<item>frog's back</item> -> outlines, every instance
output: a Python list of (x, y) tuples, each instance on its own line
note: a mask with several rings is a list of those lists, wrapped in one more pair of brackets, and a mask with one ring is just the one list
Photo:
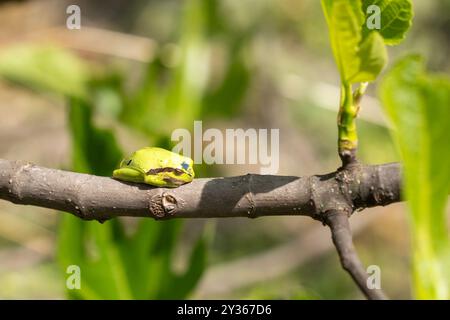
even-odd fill
[(146, 172), (151, 169), (171, 167), (178, 167), (185, 157), (170, 151), (157, 147), (147, 147), (136, 151), (133, 155), (137, 155), (133, 158), (139, 159), (138, 167), (144, 168)]

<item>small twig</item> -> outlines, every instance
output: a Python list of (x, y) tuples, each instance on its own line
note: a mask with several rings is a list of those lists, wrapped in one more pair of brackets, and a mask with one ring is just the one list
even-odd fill
[[(269, 248), (264, 251), (242, 257), (235, 260), (229, 261), (209, 267), (197, 287), (194, 298), (202, 299), (205, 298), (221, 298), (233, 291), (263, 282), (267, 282), (290, 272), (318, 258), (335, 249), (332, 243), (326, 236), (327, 230), (321, 225), (312, 225), (305, 228), (304, 234), (302, 227), (300, 234), (287, 242), (273, 248)], [(357, 219), (353, 225), (353, 233), (358, 234), (367, 229), (373, 222), (377, 220), (377, 213), (366, 215), (361, 219)], [(310, 246), (313, 242), (314, 246)], [(276, 265), (273, 261), (277, 261)]]
[(367, 284), (368, 276), (358, 256), (353, 244), (351, 231), (347, 214), (336, 210), (328, 212), (325, 222), (330, 228), (333, 242), (339, 255), (342, 267), (350, 274), (354, 281), (367, 298), (373, 300), (380, 300), (387, 299), (381, 289), (370, 289)]

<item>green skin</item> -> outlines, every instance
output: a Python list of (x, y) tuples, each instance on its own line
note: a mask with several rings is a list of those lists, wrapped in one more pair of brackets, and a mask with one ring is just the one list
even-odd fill
[(193, 160), (191, 159), (161, 148), (153, 147), (148, 147), (137, 150), (129, 157), (125, 158), (120, 164), (119, 168), (113, 171), (113, 178), (130, 182), (143, 183), (159, 187), (168, 187), (173, 188), (192, 181), (195, 176), (193, 168)]

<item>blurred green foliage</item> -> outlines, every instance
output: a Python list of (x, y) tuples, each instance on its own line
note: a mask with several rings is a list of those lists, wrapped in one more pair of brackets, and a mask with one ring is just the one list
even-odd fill
[(429, 75), (425, 70), (423, 59), (418, 56), (409, 56), (398, 62), (384, 79), (381, 89), (381, 96), (387, 113), (393, 125), (392, 133), (402, 156), (404, 165), (405, 189), (404, 194), (408, 200), (411, 211), (411, 222), (413, 257), (413, 268), (414, 290), (417, 297), (423, 299), (450, 299), (450, 247), (446, 209), (447, 200), (450, 189), (450, 150), (448, 146), (450, 139), (450, 77), (442, 75)]
[[(141, 219), (137, 228), (132, 236), (126, 235), (122, 222), (117, 218), (102, 224), (85, 222), (73, 216), (65, 215), (60, 225), (59, 258), (63, 269), (70, 265), (78, 265), (82, 272), (82, 290), (68, 290), (72, 298), (95, 299), (133, 299), (183, 298), (192, 290), (204, 270), (206, 259), (206, 241), (202, 236), (192, 251), (187, 271), (182, 274), (172, 272), (172, 256), (181, 223), (171, 221), (160, 223), (146, 219)], [(75, 171), (108, 176), (122, 157), (111, 131), (96, 129), (92, 123), (92, 107), (80, 100), (71, 99), (69, 119), (73, 140), (73, 167)]]
[(35, 90), (42, 90), (49, 93), (73, 96), (86, 97), (87, 91), (86, 85), (89, 78), (89, 74), (86, 65), (80, 60), (71, 54), (57, 47), (49, 45), (29, 48), (31, 47), (27, 45), (20, 45), (3, 50), (0, 56), (0, 74), (11, 81), (18, 83)]
[[(0, 57), (0, 75), (41, 93), (63, 96), (68, 105), (67, 116), (72, 145), (72, 170), (109, 176), (125, 151), (129, 151), (132, 140), (119, 145), (118, 128), (126, 127), (147, 144), (171, 149), (170, 134), (174, 128), (190, 127), (194, 119), (232, 118), (241, 114), (244, 101), (252, 84), (261, 79), (261, 69), (267, 69), (264, 81), (279, 82), (277, 67), (286, 61), (296, 60), (296, 64), (287, 64), (286, 73), (291, 66), (308, 81), (327, 80), (328, 73), (321, 73), (320, 61), (296, 55), (307, 47), (313, 48), (312, 55), (329, 58), (324, 52), (324, 26), (320, 16), (318, 1), (241, 1), (188, 0), (178, 7), (179, 2), (160, 1), (179, 16), (170, 15), (167, 31), (159, 27), (144, 34), (156, 33), (162, 40), (155, 58), (142, 66), (137, 83), (130, 87), (129, 83), (136, 79), (131, 76), (127, 78), (121, 70), (89, 63), (56, 46), (23, 45), (2, 50)], [(206, 268), (208, 237), (203, 233), (194, 245), (184, 273), (173, 271), (174, 255), (183, 225), (181, 221), (156, 222), (149, 219), (139, 219), (131, 234), (123, 220), (116, 219), (102, 223), (86, 222), (65, 213), (59, 225), (58, 258), (63, 278), (67, 277), (66, 267), (73, 264), (81, 266), (82, 290), (67, 290), (69, 297), (79, 299), (188, 298)], [(445, 291), (436, 281), (443, 279), (441, 261), (446, 236), (442, 211), (437, 210), (442, 206), (442, 194), (431, 188), (419, 187), (411, 182), (409, 186), (417, 203), (423, 199), (430, 205), (425, 208), (422, 203), (413, 205), (413, 232), (419, 236), (414, 248), (421, 248), (416, 256), (416, 291), (419, 297), (440, 295)], [(321, 275), (330, 274), (337, 269), (333, 256), (319, 260), (314, 266), (304, 268), (291, 277), (304, 279), (303, 284), (314, 289), (314, 293), (305, 287), (284, 290), (278, 283), (260, 285), (241, 295), (245, 298), (318, 298), (353, 297), (355, 288), (348, 278), (329, 278)], [(294, 116), (310, 140), (319, 150), (320, 158), (335, 159), (335, 114), (318, 108), (315, 102), (296, 101)], [(435, 95), (432, 87), (436, 85), (445, 92), (444, 86), (437, 80), (408, 80), (412, 87), (406, 90), (398, 75), (391, 75), (391, 81), (401, 84), (400, 95), (417, 96), (420, 121), (437, 123), (435, 129), (440, 131), (444, 115), (436, 118), (425, 119), (424, 102), (443, 105), (445, 94)], [(256, 237), (242, 222), (241, 232), (232, 229), (220, 243), (231, 251), (220, 259), (242, 256), (268, 247), (276, 241), (260, 234)], [(383, 162), (394, 157), (386, 129), (372, 124), (360, 124), (360, 128), (368, 137), (361, 144), (361, 158), (374, 162)], [(400, 27), (380, 31), (386, 45), (402, 41), (410, 18), (407, 13), (407, 19), (395, 19), (392, 25)], [(441, 165), (429, 166), (427, 160), (419, 160), (429, 168), (429, 176), (417, 175), (417, 179), (426, 179), (446, 171)], [(377, 1), (383, 4), (382, 16), (389, 18), (396, 6), (388, 7), (386, 3), (405, 4), (405, 0)], [(258, 60), (255, 39), (271, 44), (263, 54), (265, 59)], [(196, 170), (200, 177), (214, 173), (210, 166), (199, 166)], [(420, 262), (430, 258), (432, 273), (424, 275)], [(357, 28), (354, 37), (360, 40), (367, 38), (368, 30)], [(405, 173), (413, 175), (415, 157), (406, 155), (405, 164), (410, 161), (412, 169)], [(357, 61), (362, 58), (351, 51), (348, 60)], [(256, 62), (282, 59), (259, 67)], [(251, 102), (262, 103), (267, 95), (257, 92), (262, 98)], [(289, 49), (280, 56), (275, 55), (278, 48)], [(431, 153), (418, 155), (418, 159), (428, 159)], [(365, 50), (364, 57), (371, 57), (371, 50)], [(392, 96), (392, 111), (398, 104)], [(155, 16), (161, 15), (158, 10), (151, 10)], [(363, 0), (363, 10), (370, 1)], [(440, 152), (444, 148), (436, 147), (433, 151)], [(381, 44), (375, 39), (367, 42)], [(224, 5), (234, 10), (223, 10)], [(159, 19), (148, 19), (150, 24)], [(365, 49), (377, 48), (372, 44)], [(436, 36), (436, 43), (443, 42)]]
[[(227, 35), (222, 26), (217, 25), (217, 1), (190, 0), (186, 2), (182, 13), (178, 44), (173, 48), (177, 54), (176, 66), (166, 65), (168, 50), (161, 50), (154, 61), (148, 63), (142, 80), (132, 92), (127, 92), (125, 85), (126, 81), (121, 74), (113, 71), (102, 72), (94, 69), (66, 51), (55, 47), (27, 46), (12, 48), (3, 54), (0, 72), (4, 77), (38, 91), (65, 96), (68, 101), (68, 123), (72, 139), (72, 167), (74, 171), (106, 176), (110, 176), (122, 157), (122, 151), (117, 142), (114, 130), (99, 127), (95, 122), (96, 114), (107, 115), (145, 135), (150, 143), (165, 148), (171, 148), (170, 134), (173, 129), (191, 126), (194, 120), (207, 115), (229, 115), (238, 108), (249, 84), (250, 71), (242, 55), (244, 42), (240, 35), (226, 38), (227, 44), (222, 47), (229, 57), (223, 71), (224, 75), (215, 88), (209, 91), (206, 85), (210, 75), (212, 40), (215, 36)], [(187, 297), (199, 280), (206, 266), (207, 236), (202, 234), (194, 245), (185, 272), (173, 272), (174, 252), (182, 225), (181, 221), (156, 222), (149, 219), (141, 219), (132, 235), (126, 234), (123, 222), (119, 219), (99, 223), (85, 221), (67, 214), (61, 220), (59, 230), (58, 258), (63, 274), (69, 265), (78, 265), (81, 270), (81, 290), (67, 290), (70, 298), (83, 299), (174, 299)], [(213, 103), (215, 108), (205, 108)], [(202, 169), (197, 167), (196, 171), (202, 173)]]

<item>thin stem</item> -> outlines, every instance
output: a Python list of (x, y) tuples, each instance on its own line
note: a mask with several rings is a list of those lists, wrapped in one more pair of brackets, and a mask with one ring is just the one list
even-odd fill
[(356, 117), (359, 109), (354, 102), (351, 84), (347, 83), (343, 83), (341, 87), (341, 92), (340, 107), (338, 115), (338, 145), (339, 155), (342, 161), (344, 167), (352, 163), (356, 162), (356, 152), (358, 144), (358, 141), (356, 125)]
[(378, 300), (387, 299), (381, 289), (370, 289), (367, 284), (368, 276), (358, 256), (353, 244), (351, 231), (348, 220), (347, 214), (336, 210), (328, 212), (325, 222), (330, 228), (333, 242), (338, 252), (342, 266), (351, 276), (360, 289), (367, 298), (373, 300)]

